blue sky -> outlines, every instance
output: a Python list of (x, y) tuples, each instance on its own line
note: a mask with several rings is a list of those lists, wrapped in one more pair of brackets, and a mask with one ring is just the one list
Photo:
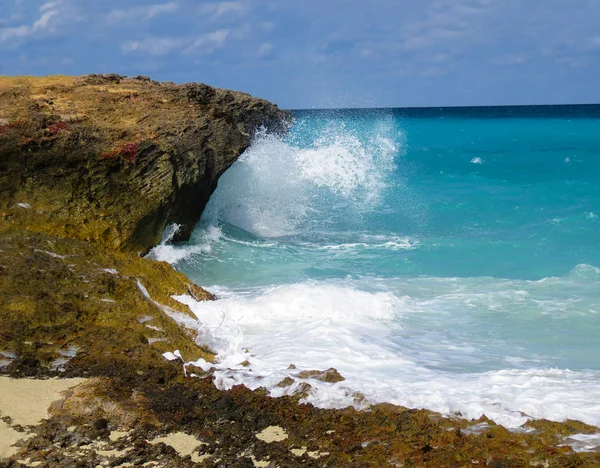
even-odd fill
[(566, 103), (600, 103), (600, 0), (236, 0), (226, 1), (184, 0), (162, 1), (70, 0), (0, 0), (0, 74), (17, 75), (112, 73), (150, 76), (155, 79), (179, 82), (196, 81), (249, 92), (290, 108), (333, 107), (382, 107)]

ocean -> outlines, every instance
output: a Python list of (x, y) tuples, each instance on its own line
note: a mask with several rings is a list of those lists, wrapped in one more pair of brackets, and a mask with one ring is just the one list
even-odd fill
[[(259, 133), (246, 153), (225, 173), (189, 243), (169, 242), (175, 226), (168, 227), (163, 241), (149, 256), (164, 260), (219, 297), (219, 301), (197, 303), (185, 295), (177, 299), (189, 304), (198, 318), (198, 344), (207, 344), (218, 353), (218, 364), (196, 363), (202, 367), (216, 367), (215, 384), (224, 389), (240, 383), (252, 388), (266, 387), (274, 397), (294, 393), (307, 381), (312, 388), (306, 400), (320, 407), (364, 406), (382, 401), (472, 418), (484, 415), (509, 428), (517, 428), (531, 418), (574, 419), (600, 426), (600, 123), (600, 106), (545, 106), (537, 107), (335, 110), (294, 110), (296, 122), (285, 138)], [(336, 368), (346, 380), (334, 383), (297, 379), (298, 371)], [(277, 386), (286, 376), (296, 380), (290, 387)]]

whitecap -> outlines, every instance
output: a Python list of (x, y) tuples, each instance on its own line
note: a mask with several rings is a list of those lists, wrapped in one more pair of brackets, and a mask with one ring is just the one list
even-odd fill
[(390, 136), (392, 128), (384, 124), (368, 139), (363, 138), (339, 122), (318, 134), (310, 144), (299, 146), (275, 136), (262, 133), (258, 134), (250, 147), (221, 178), (216, 191), (211, 198), (204, 215), (204, 220), (223, 220), (248, 232), (263, 238), (271, 238), (288, 236), (298, 233), (301, 225), (333, 206), (351, 206), (354, 213), (371, 209), (379, 203), (385, 190), (400, 148)]
[[(209, 345), (218, 353), (215, 367), (215, 383), (224, 390), (241, 383), (251, 388), (266, 387), (275, 397), (293, 393), (300, 383), (298, 372), (304, 370), (335, 368), (345, 377), (344, 381), (333, 384), (312, 380), (306, 381), (313, 387), (306, 400), (324, 409), (351, 406), (361, 408), (371, 403), (388, 402), (412, 408), (427, 408), (448, 415), (459, 413), (466, 418), (478, 418), (484, 414), (505, 427), (519, 427), (531, 418), (546, 418), (554, 420), (576, 419), (592, 424), (600, 425), (600, 373), (596, 371), (573, 371), (543, 367), (525, 367), (532, 361), (514, 358), (512, 364), (522, 368), (472, 372), (455, 372), (428, 364), (427, 352), (435, 350), (436, 336), (415, 337), (403, 345), (395, 336), (404, 334), (402, 317), (429, 311), (439, 320), (446, 320), (435, 299), (426, 301), (387, 292), (370, 292), (349, 286), (347, 282), (308, 282), (253, 290), (240, 294), (230, 290), (220, 301), (197, 303), (189, 296), (177, 296), (177, 300), (189, 305), (199, 320), (198, 342)], [(477, 358), (480, 353), (478, 346), (463, 346), (458, 343), (443, 343), (438, 340), (439, 352), (461, 359)], [(277, 386), (286, 376), (295, 379), (296, 384), (285, 388)], [(518, 289), (512, 297), (527, 300), (527, 296)], [(454, 298), (450, 296), (440, 298), (442, 307)], [(365, 395), (366, 400), (356, 401), (356, 391)], [(447, 321), (461, 320), (459, 316), (448, 315)], [(411, 351), (412, 342), (420, 346)], [(289, 370), (292, 363), (298, 369)]]

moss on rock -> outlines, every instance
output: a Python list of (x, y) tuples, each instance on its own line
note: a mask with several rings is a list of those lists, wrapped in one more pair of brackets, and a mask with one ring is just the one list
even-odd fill
[[(321, 466), (344, 467), (426, 466), (431, 467), (466, 467), (470, 466), (501, 467), (592, 467), (600, 465), (600, 453), (574, 453), (570, 447), (561, 446), (562, 436), (558, 434), (528, 434), (511, 432), (483, 418), (478, 421), (452, 420), (426, 410), (411, 410), (387, 404), (373, 406), (367, 411), (357, 411), (351, 408), (339, 410), (320, 410), (289, 397), (273, 399), (260, 392), (253, 392), (242, 386), (233, 387), (230, 391), (218, 391), (209, 379), (185, 379), (174, 363), (160, 362), (151, 374), (141, 375), (137, 372), (124, 370), (118, 378), (97, 378), (88, 380), (68, 392), (64, 401), (54, 404), (50, 419), (39, 426), (14, 458), (52, 462), (47, 466), (94, 466), (108, 463), (113, 466), (129, 463), (137, 465), (152, 462), (161, 467), (214, 466), (252, 466), (253, 461), (280, 467)], [(169, 445), (169, 439), (176, 435), (185, 437), (195, 445), (183, 454), (176, 444)], [(473, 425), (485, 423), (486, 429), (475, 432), (468, 431)], [(276, 432), (279, 437), (265, 438), (267, 432)]]
[(211, 295), (192, 283), (166, 263), (147, 260), (132, 254), (110, 251), (78, 240), (54, 237), (41, 233), (4, 231), (0, 233), (0, 350), (9, 358), (4, 370), (13, 375), (45, 375), (65, 372), (69, 375), (113, 375), (124, 364), (142, 369), (154, 365), (164, 352), (179, 349), (186, 360), (201, 358), (212, 360), (212, 353), (196, 344), (193, 326), (196, 320), (188, 308), (170, 297), (177, 294), (191, 294), (200, 300), (213, 299)]

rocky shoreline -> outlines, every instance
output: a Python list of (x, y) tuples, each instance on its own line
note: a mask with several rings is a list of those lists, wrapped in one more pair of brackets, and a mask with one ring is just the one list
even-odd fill
[[(167, 264), (140, 257), (159, 241), (167, 224), (180, 224), (179, 239), (189, 237), (221, 175), (249, 145), (253, 134), (261, 127), (272, 133), (284, 133), (293, 119), (290, 114), (261, 99), (200, 84), (178, 85), (112, 75), (93, 75), (85, 77), (0, 78), (0, 466), (355, 466), (549, 466), (600, 466), (600, 453), (574, 453), (569, 435), (599, 433), (600, 429), (577, 422), (530, 421), (520, 432), (511, 432), (484, 418), (476, 421), (443, 417), (433, 412), (377, 404), (365, 410), (323, 410), (299, 402), (302, 395), (273, 399), (260, 390), (253, 392), (240, 386), (226, 392), (215, 389), (209, 372), (187, 368), (199, 376), (187, 377), (178, 358), (168, 362), (162, 354), (178, 349), (184, 361), (214, 360), (214, 354), (195, 339), (195, 315), (171, 296), (186, 293), (201, 301), (215, 298)], [(333, 370), (306, 373), (306, 381), (324, 375), (343, 378)]]

